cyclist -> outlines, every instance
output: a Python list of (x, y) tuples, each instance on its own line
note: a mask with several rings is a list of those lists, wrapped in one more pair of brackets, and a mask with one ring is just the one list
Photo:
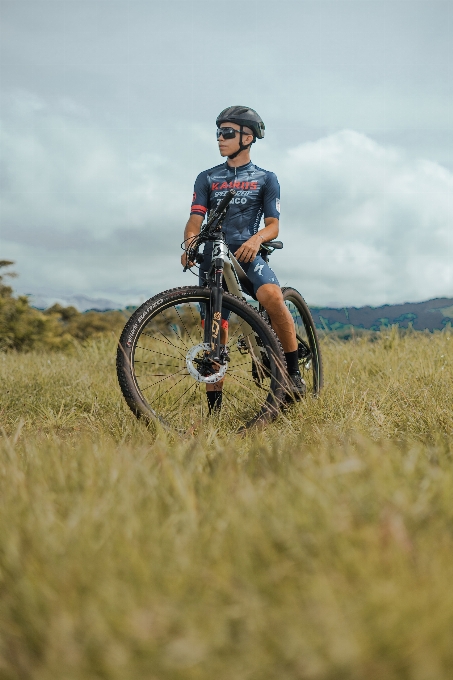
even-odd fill
[[(199, 174), (195, 182), (190, 216), (185, 228), (184, 237), (187, 248), (193, 237), (198, 236), (206, 214), (218, 204), (229, 189), (233, 188), (238, 192), (230, 204), (226, 219), (223, 224), (223, 231), (228, 246), (240, 263), (252, 284), (257, 298), (269, 315), (272, 326), (280, 340), (285, 354), (289, 380), (289, 389), (295, 399), (305, 395), (306, 387), (298, 368), (298, 346), (293, 319), (285, 304), (277, 277), (259, 253), (262, 243), (275, 239), (279, 233), (280, 199), (280, 188), (276, 175), (253, 164), (250, 157), (250, 147), (256, 140), (264, 137), (265, 124), (255, 110), (242, 106), (230, 106), (222, 111), (217, 118), (217, 137), (220, 155), (228, 158), (225, 162)], [(222, 382), (206, 385), (209, 408), (217, 410), (222, 406)], [(200, 266), (200, 286), (205, 285), (207, 273), (210, 267), (213, 243), (206, 243), (204, 250), (204, 259)], [(222, 322), (222, 342), (226, 343), (228, 323), (226, 317)], [(182, 266), (186, 265), (186, 252), (181, 257)], [(259, 229), (262, 216), (264, 216), (264, 228)]]

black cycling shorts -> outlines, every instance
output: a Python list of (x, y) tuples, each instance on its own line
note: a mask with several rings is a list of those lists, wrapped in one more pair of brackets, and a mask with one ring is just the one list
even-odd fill
[[(258, 254), (252, 262), (239, 262), (242, 268), (253, 285), (255, 295), (260, 286), (264, 284), (271, 284), (280, 285), (278, 280), (275, 274), (266, 261)], [(199, 285), (203, 287), (206, 283), (207, 274), (211, 265), (213, 244), (209, 242), (205, 244), (203, 255), (204, 257), (199, 269)], [(242, 242), (229, 243), (229, 249), (234, 254), (241, 246)], [(222, 319), (228, 320), (229, 314), (226, 310), (222, 310)], [(200, 309), (202, 318), (204, 318), (204, 309)], [(224, 289), (227, 290), (225, 282), (223, 282)]]

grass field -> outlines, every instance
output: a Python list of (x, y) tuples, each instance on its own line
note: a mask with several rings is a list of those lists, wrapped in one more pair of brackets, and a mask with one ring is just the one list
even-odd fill
[(453, 417), (452, 332), (434, 334), (383, 332), (375, 343), (363, 338), (346, 343), (327, 337), (323, 342), (326, 386), (321, 399), (302, 402), (265, 430), (237, 438), (223, 425), (218, 433), (211, 425), (197, 438), (173, 440), (163, 433), (153, 434), (131, 416), (115, 383), (115, 339), (102, 339), (68, 353), (0, 354), (2, 435), (0, 439), (0, 679), (72, 680), (101, 678), (116, 680), (309, 680), (449, 680), (453, 675)]

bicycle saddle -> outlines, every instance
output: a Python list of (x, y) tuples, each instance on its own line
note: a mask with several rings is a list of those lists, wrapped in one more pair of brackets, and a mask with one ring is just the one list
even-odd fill
[(261, 247), (271, 248), (276, 249), (282, 249), (283, 247), (283, 243), (280, 241), (270, 241), (266, 242), (261, 243)]

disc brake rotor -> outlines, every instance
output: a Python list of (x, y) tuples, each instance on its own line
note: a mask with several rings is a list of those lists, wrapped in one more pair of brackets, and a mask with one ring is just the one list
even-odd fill
[(207, 357), (211, 349), (209, 343), (200, 343), (191, 348), (187, 353), (186, 358), (187, 369), (192, 377), (198, 382), (210, 384), (218, 382), (225, 376), (227, 369), (227, 363), (221, 364), (215, 363)]

